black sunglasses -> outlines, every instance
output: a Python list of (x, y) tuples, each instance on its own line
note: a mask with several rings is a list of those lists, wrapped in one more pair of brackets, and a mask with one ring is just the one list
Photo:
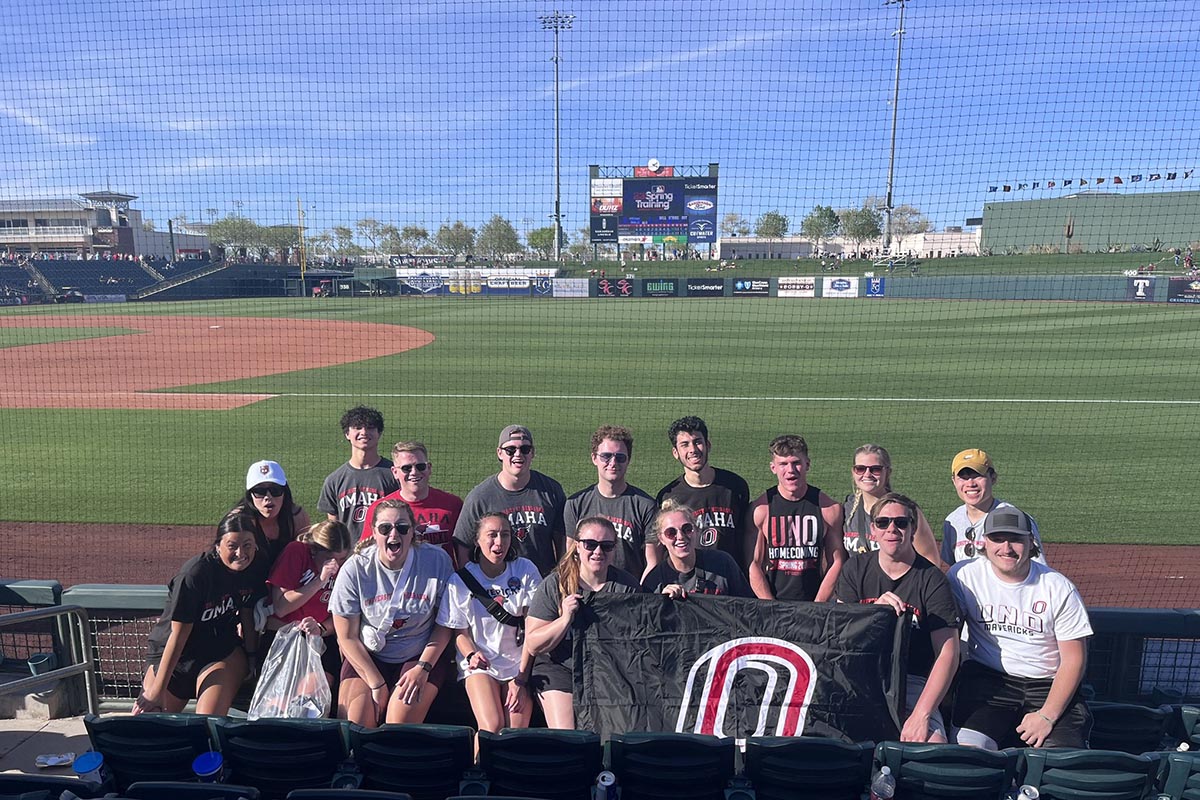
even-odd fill
[(855, 464), (852, 469), (855, 475), (863, 475), (869, 472), (873, 475), (881, 475), (885, 468), (883, 465), (867, 465)]
[(526, 444), (519, 446), (506, 446), (499, 448), (510, 457), (515, 456), (518, 452), (523, 455), (527, 455), (532, 452), (534, 446)]
[(417, 472), (425, 472), (429, 465), (427, 462), (417, 462), (417, 463), (401, 465), (399, 468), (403, 474), (407, 475), (415, 469)]
[(389, 536), (394, 530), (401, 536), (407, 535), (411, 528), (408, 524), (397, 523), (395, 524), (384, 522), (375, 525), (375, 532), (385, 537)]
[(616, 541), (604, 540), (606, 541), (591, 539), (579, 539), (578, 542), (589, 552), (593, 552), (598, 548), (605, 553), (611, 552), (616, 548)]
[(873, 519), (873, 524), (881, 530), (886, 530), (889, 526), (894, 524), (897, 530), (902, 531), (907, 531), (912, 522), (911, 518), (904, 516), (889, 517), (885, 516), (880, 516)]
[(285, 487), (275, 484), (261, 486), (256, 486), (250, 490), (251, 495), (255, 497), (264, 498), (268, 496), (275, 497), (280, 497), (284, 495), (285, 491)]
[(690, 523), (686, 523), (678, 528), (672, 527), (663, 528), (662, 533), (671, 539), (675, 539), (678, 534), (681, 533), (687, 536), (691, 536), (696, 530), (695, 524)]
[(624, 453), (600, 452), (595, 455), (604, 463), (607, 464), (615, 460), (617, 464), (624, 464), (629, 460), (629, 456)]
[(977, 552), (983, 548), (979, 547), (975, 544), (976, 536), (976, 527), (968, 527), (964, 533), (964, 537), (968, 542), (963, 549), (965, 557), (974, 558)]

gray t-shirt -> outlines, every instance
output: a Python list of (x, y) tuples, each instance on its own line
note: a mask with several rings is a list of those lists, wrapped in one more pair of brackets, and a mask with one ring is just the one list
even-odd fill
[(549, 573), (556, 564), (555, 552), (561, 552), (564, 544), (563, 509), (565, 502), (565, 492), (558, 482), (536, 471), (532, 471), (529, 482), (522, 490), (511, 492), (501, 486), (496, 475), (491, 476), (472, 489), (465, 501), (454, 531), (454, 540), (468, 548), (474, 547), (479, 520), (487, 513), (502, 513), (509, 519), (513, 532), (513, 542), (519, 556), (532, 560), (542, 575)]
[(620, 496), (613, 498), (604, 497), (598, 490), (595, 484), (567, 498), (564, 514), (566, 535), (575, 539), (578, 521), (592, 516), (600, 516), (612, 522), (617, 532), (618, 546), (614, 554), (613, 565), (636, 576), (641, 576), (646, 566), (644, 545), (658, 543), (653, 530), (653, 523), (657, 510), (654, 500), (642, 490), (629, 485)]
[(363, 469), (354, 468), (348, 462), (343, 464), (325, 479), (318, 506), (321, 511), (334, 516), (349, 527), (353, 541), (357, 541), (361, 535), (367, 508), (385, 495), (399, 490), (399, 484), (391, 472), (392, 462), (387, 459), (382, 459), (377, 465)]
[[(535, 593), (526, 615), (539, 620), (553, 621), (559, 618), (561, 611), (561, 595), (558, 583), (558, 573), (556, 570), (547, 575)], [(572, 664), (572, 631), (584, 628), (592, 621), (592, 613), (588, 606), (597, 592), (581, 587), (582, 603), (573, 620), (571, 628), (563, 639), (547, 656), (551, 662), (559, 664)], [(607, 580), (600, 591), (610, 593), (641, 593), (642, 589), (634, 576), (623, 570), (610, 565), (607, 575)]]
[[(348, 559), (339, 572), (329, 602), (331, 614), (346, 617), (360, 616), (360, 638), (379, 660), (388, 663), (401, 663), (418, 657), (429, 640), (444, 590), (453, 571), (450, 558), (442, 548), (435, 545), (415, 544), (400, 570), (387, 569), (379, 560), (376, 546), (372, 545)], [(368, 628), (378, 633), (367, 633)]]

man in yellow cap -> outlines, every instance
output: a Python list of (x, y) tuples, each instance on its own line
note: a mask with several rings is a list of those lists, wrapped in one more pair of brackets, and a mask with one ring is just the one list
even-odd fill
[[(983, 522), (992, 511), (1002, 508), (1015, 508), (1012, 504), (994, 497), (993, 489), (998, 480), (998, 474), (988, 453), (980, 449), (972, 448), (960, 452), (953, 458), (951, 472), (952, 482), (963, 504), (950, 513), (944, 521), (941, 557), (945, 563), (952, 565), (958, 562), (983, 556)], [(1031, 519), (1032, 537), (1039, 550), (1035, 560), (1046, 565), (1045, 553), (1036, 523)]]

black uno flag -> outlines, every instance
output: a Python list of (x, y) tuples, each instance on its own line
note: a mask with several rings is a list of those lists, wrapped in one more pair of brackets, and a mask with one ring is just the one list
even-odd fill
[(857, 741), (898, 739), (897, 710), (903, 699), (903, 667), (907, 646), (907, 628), (890, 608), (871, 605), (762, 601), (740, 598), (693, 596), (681, 603), (660, 595), (597, 594), (582, 616), (586, 628), (575, 633), (574, 704), (579, 727), (607, 737), (614, 733), (633, 731), (705, 733), (726, 737), (819, 735)]

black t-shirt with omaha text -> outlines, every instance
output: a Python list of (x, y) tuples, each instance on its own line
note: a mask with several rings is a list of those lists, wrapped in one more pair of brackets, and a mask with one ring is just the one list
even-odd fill
[(192, 627), (180, 660), (193, 660), (202, 665), (225, 658), (240, 642), (237, 629), (240, 611), (250, 604), (262, 578), (261, 570), (254, 567), (240, 572), (227, 568), (215, 551), (210, 550), (187, 561), (169, 584), (169, 597), (162, 615), (152, 628), (149, 639), (149, 654), (152, 659), (161, 657), (169, 637), (172, 622), (189, 623)]
[(672, 566), (669, 558), (665, 558), (648, 573), (642, 584), (643, 591), (650, 593), (661, 593), (667, 585), (677, 584), (690, 593), (742, 597), (755, 597), (746, 577), (732, 558), (722, 551), (709, 549), (696, 551), (696, 563), (691, 571), (681, 573)]
[(898, 579), (892, 579), (879, 567), (879, 552), (851, 555), (840, 572), (835, 591), (838, 600), (844, 603), (872, 603), (886, 592), (891, 592), (898, 596), (913, 613), (913, 627), (911, 633), (907, 668), (908, 674), (926, 677), (930, 674), (935, 658), (930, 633), (943, 628), (961, 629), (962, 617), (948, 580), (941, 570), (918, 554), (911, 568)]
[(655, 501), (660, 506), (668, 497), (697, 511), (695, 522), (699, 530), (697, 545), (701, 548), (716, 548), (729, 554), (743, 572), (747, 570), (748, 560), (743, 547), (745, 515), (750, 501), (750, 494), (747, 482), (737, 474), (716, 467), (713, 482), (706, 487), (691, 487), (682, 475), (660, 490)]

